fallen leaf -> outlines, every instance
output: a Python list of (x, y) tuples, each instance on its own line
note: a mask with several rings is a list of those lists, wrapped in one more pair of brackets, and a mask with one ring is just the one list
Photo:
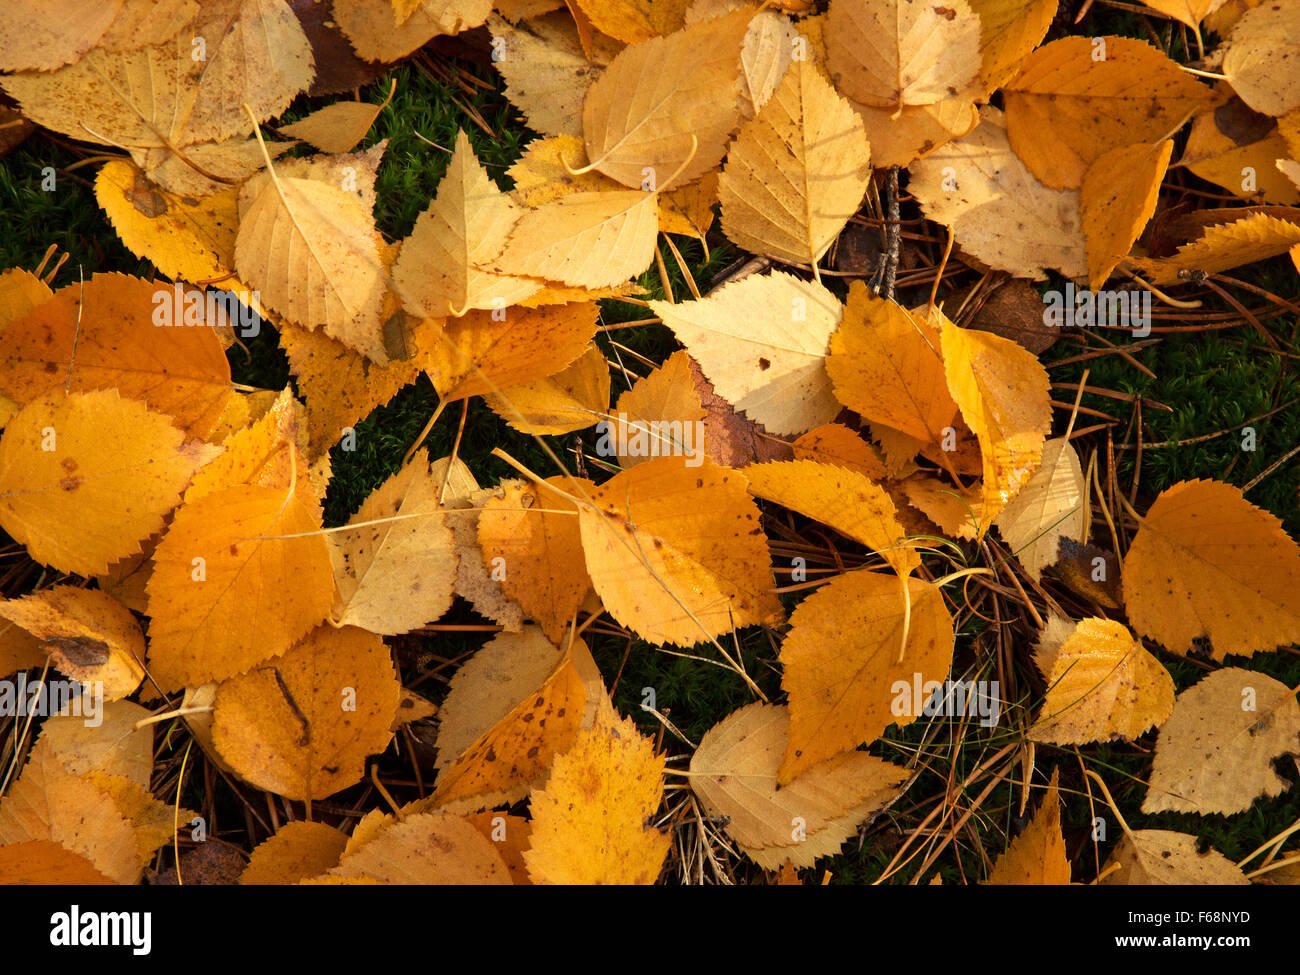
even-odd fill
[(68, 285), (4, 330), (4, 347), (0, 354), (0, 386), (17, 401), (24, 404), (43, 394), (115, 389), (125, 399), (139, 400), (158, 413), (166, 414), (176, 426), (192, 437), (206, 437), (215, 426), (233, 392), (229, 365), (196, 291), (193, 306), (188, 298), (177, 299), (180, 288), (115, 273), (94, 275), (82, 284)]
[(784, 708), (758, 702), (739, 709), (705, 733), (692, 757), (689, 784), (710, 816), (727, 817), (726, 832), (744, 853), (765, 869), (776, 869), (789, 859), (797, 867), (811, 866), (820, 857), (839, 853), (842, 843), (855, 832), (859, 822), (897, 796), (898, 786), (908, 777), (905, 770), (862, 752), (842, 752), (778, 789), (777, 770), (788, 744), (789, 712)]
[(630, 719), (599, 711), (593, 727), (580, 733), (569, 751), (556, 755), (546, 786), (530, 798), (532, 825), (529, 848), (523, 856), (534, 884), (593, 884), (650, 885), (657, 879), (672, 839), (649, 824), (663, 796), (664, 761)]
[(1017, 495), (1040, 464), (1045, 437), (1052, 423), (1047, 373), (1036, 357), (1012, 341), (985, 332), (960, 328), (945, 320), (942, 333), (942, 350), (949, 388), (968, 426), (978, 436), (983, 457), (983, 504), (980, 514), (982, 535), (997, 513)]
[(1144, 144), (1119, 147), (1106, 152), (1090, 164), (1083, 180), (1080, 198), (1080, 208), (1088, 258), (1089, 287), (1095, 291), (1103, 286), (1118, 264), (1126, 258), (1156, 209), (1159, 190), (1173, 149), (1173, 141), (1166, 139), (1153, 148)]
[(590, 493), (594, 507), (579, 508), (579, 525), (593, 586), (612, 617), (649, 642), (689, 646), (751, 623), (774, 623), (783, 615), (775, 594), (758, 509), (747, 493), (745, 476), (706, 460), (690, 467), (682, 457), (657, 458), (617, 475)]
[(32, 558), (65, 572), (90, 575), (103, 574), (111, 562), (139, 551), (141, 542), (160, 529), (193, 473), (216, 452), (200, 441), (187, 441), (168, 418), (112, 390), (65, 394), (61, 391), (37, 395), (8, 423), (0, 440), (0, 527), (26, 548)]
[(1132, 627), (1176, 653), (1186, 654), (1208, 639), (1210, 657), (1221, 662), (1229, 654), (1249, 654), (1300, 641), (1300, 547), (1283, 532), (1280, 520), (1246, 501), (1239, 489), (1218, 481), (1196, 480), (1179, 482), (1162, 493), (1144, 515), (1124, 562), (1123, 585), (1125, 603)]
[(582, 125), (589, 165), (626, 186), (642, 187), (648, 179), (653, 190), (663, 191), (693, 181), (722, 161), (728, 140), (741, 121), (740, 58), (742, 43), (756, 9), (748, 6), (671, 34), (628, 46), (614, 58), (588, 91), (583, 104)]
[[(779, 653), (783, 667), (782, 686), (789, 696), (789, 739), (777, 776), (783, 788), (824, 761), (878, 739), (890, 725), (905, 726), (921, 716), (923, 702), (914, 701), (913, 687), (946, 680), (951, 665), (954, 644), (953, 623), (939, 589), (920, 579), (901, 580), (887, 573), (860, 571), (838, 576), (804, 600), (790, 617), (791, 627)], [(907, 586), (910, 612), (904, 603), (903, 584)]]
[(607, 417), (611, 382), (609, 368), (604, 353), (592, 342), (581, 356), (552, 376), (503, 389), (499, 395), (491, 394), (484, 397), (484, 403), (515, 429), (533, 435), (557, 435), (587, 428)]
[[(499, 573), (501, 589), (541, 626), (551, 640), (560, 642), (593, 585), (585, 564), (577, 507), (565, 497), (538, 485), (506, 484), (502, 497), (487, 499), (478, 518), (478, 540), (484, 563), (496, 577)], [(554, 476), (544, 482), (570, 495), (597, 490), (594, 483), (581, 479)]]
[(441, 486), (430, 473), (427, 455), (419, 451), (414, 459), (373, 491), (347, 524), (356, 528), (336, 530), (326, 536), (336, 589), (333, 614), (335, 624), (360, 627), (376, 634), (394, 635), (407, 632), (439, 618), (451, 607), (457, 562), (452, 535), (437, 499)]
[(312, 631), (300, 643), (264, 665), (219, 684), (214, 704), (212, 736), (216, 749), (239, 776), (256, 787), (295, 800), (323, 799), (363, 779), (365, 758), (384, 749), (391, 737), (390, 727), (399, 702), (400, 686), (387, 649), (378, 636), (354, 627), (325, 627)]
[(892, 500), (883, 488), (860, 473), (807, 460), (752, 464), (743, 471), (750, 493), (822, 522), (875, 551), (900, 575), (907, 575), (920, 565), (919, 555), (906, 540)]
[(819, 284), (806, 282), (782, 271), (732, 282), (702, 300), (675, 304), (664, 301), (650, 301), (651, 310), (678, 336), (716, 390), (734, 406), (775, 434), (800, 433), (833, 419), (840, 409), (830, 389), (825, 363), (830, 337), (839, 323), (842, 310), (834, 296)]
[(1174, 684), (1166, 668), (1120, 623), (1096, 618), (1085, 618), (1076, 625), (1053, 655), (1051, 667), (1045, 670), (1047, 692), (1038, 721), (1028, 733), (1035, 740), (1066, 746), (1119, 738), (1133, 741), (1152, 727), (1163, 725), (1174, 706)]
[(334, 597), (328, 550), (318, 520), (294, 491), (247, 484), (225, 489), (182, 506), (155, 552), (155, 568), (148, 584), (150, 626), (148, 672), (165, 689), (190, 687), (244, 673), (264, 661), (282, 654), (328, 615)]
[(1053, 770), (1052, 777), (1039, 809), (1025, 830), (1013, 840), (1007, 850), (992, 868), (986, 882), (993, 885), (1069, 885), (1071, 876), (1071, 870), (1061, 826), (1060, 802), (1058, 789), (1059, 768)]
[(1040, 280), (1053, 268), (1071, 279), (1085, 276), (1087, 267), (1077, 190), (1055, 190), (1043, 185), (1012, 150), (1003, 115), (992, 107), (980, 109), (980, 124), (963, 138), (939, 148), (911, 167), (910, 192), (918, 198), (927, 217), (951, 227), (957, 243), (981, 262), (1017, 276)]
[(1300, 107), (1300, 81), (1292, 69), (1293, 59), (1300, 55), (1300, 13), (1293, 5), (1278, 2), (1262, 4), (1246, 11), (1236, 23), (1228, 39), (1222, 70), (1235, 92), (1254, 110), (1279, 117)]
[(771, 99), (742, 130), (730, 147), (718, 184), (722, 230), (733, 243), (749, 251), (798, 264), (816, 265), (860, 204), (870, 178), (869, 148), (861, 120), (811, 63), (795, 61)]
[(980, 70), (980, 21), (966, 0), (947, 0), (943, 6), (914, 3), (909, 0), (831, 0), (825, 28), (828, 66), (833, 79), (843, 92), (860, 103), (896, 111), (905, 106), (932, 104), (968, 91)]
[(536, 293), (542, 287), (539, 280), (492, 273), (483, 268), (499, 254), (524, 213), (491, 179), (477, 159), (463, 130), (458, 131), (450, 162), (432, 203), (420, 216), (403, 247), (392, 274), (408, 311), (423, 317), (460, 316), (470, 309), (504, 308)]
[(1012, 500), (996, 515), (994, 522), (1003, 538), (1027, 572), (1037, 581), (1041, 581), (1043, 569), (1058, 561), (1061, 538), (1080, 541), (1086, 537), (1089, 517), (1083, 506), (1086, 487), (1079, 457), (1073, 446), (1065, 438), (1053, 438), (1044, 442), (1041, 463)]
[(1060, 189), (1079, 189), (1089, 166), (1114, 147), (1161, 140), (1189, 117), (1214, 108), (1223, 98), (1185, 72), (1156, 48), (1141, 40), (1115, 36), (1095, 37), (1065, 37), (1038, 48), (1024, 62), (1020, 74), (1004, 87), (1006, 128), (1012, 150), (1045, 186)]
[(42, 640), (55, 668), (86, 685), (99, 684), (96, 692), (109, 701), (117, 701), (132, 693), (144, 678), (145, 639), (142, 630), (129, 610), (107, 593), (64, 585), (42, 590), (24, 598), (0, 601), (0, 615)]
[(337, 865), (346, 845), (347, 837), (337, 829), (324, 823), (305, 821), (295, 821), (284, 824), (277, 832), (254, 849), (238, 882), (242, 885), (285, 885), (322, 874)]
[(1285, 754), (1300, 754), (1300, 707), (1293, 692), (1284, 684), (1264, 674), (1232, 667), (1214, 671), (1178, 696), (1157, 740), (1147, 794), (1142, 805), (1143, 813), (1176, 812), (1235, 814), (1249, 809), (1258, 798), (1279, 796), (1293, 784), (1273, 771), (1273, 761)]
[(1127, 832), (1119, 842), (1103, 870), (1101, 885), (1246, 885), (1250, 882), (1236, 865), (1212, 848), (1201, 853), (1198, 837), (1167, 830), (1148, 829)]

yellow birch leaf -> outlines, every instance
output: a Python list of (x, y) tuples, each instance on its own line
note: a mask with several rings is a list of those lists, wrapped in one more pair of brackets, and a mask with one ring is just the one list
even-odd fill
[(655, 36), (668, 34), (683, 28), (685, 11), (690, 4), (685, 0), (577, 0), (578, 6), (597, 30), (626, 43), (635, 43), (647, 40)]
[(508, 306), (541, 290), (540, 280), (497, 274), (481, 268), (499, 255), (524, 211), (496, 186), (478, 161), (463, 130), (458, 130), (450, 163), (438, 187), (437, 196), (422, 213), (404, 244), (392, 274), (409, 312), (425, 317), (461, 316), (471, 308), (488, 309)]
[(1178, 696), (1168, 720), (1160, 726), (1146, 797), (1142, 805), (1143, 813), (1180, 812), (1230, 815), (1248, 810), (1260, 797), (1275, 797), (1287, 791), (1293, 783), (1274, 772), (1273, 760), (1300, 752), (1300, 707), (1291, 688), (1265, 674), (1231, 667), (1214, 671)]
[(1059, 0), (967, 0), (980, 20), (981, 54), (980, 78), (985, 92), (990, 94), (1003, 86), (1017, 74), (1022, 63), (1044, 38), (1057, 13)]
[(322, 874), (337, 865), (347, 843), (347, 836), (335, 828), (324, 823), (305, 821), (288, 822), (253, 850), (247, 866), (239, 878), (239, 885), (285, 885)]
[[(478, 541), (486, 565), (499, 564), (504, 572), (501, 589), (541, 626), (551, 640), (560, 642), (592, 585), (585, 563), (577, 509), (567, 498), (536, 485), (505, 484), (503, 497), (490, 499), (483, 504), (478, 523)], [(589, 493), (597, 487), (591, 482), (576, 478), (554, 477), (544, 482), (572, 495), (580, 486)]]
[(322, 799), (362, 780), (366, 756), (383, 751), (392, 737), (390, 727), (399, 703), (400, 686), (390, 652), (379, 637), (354, 627), (321, 626), (277, 659), (219, 684), (214, 705), (212, 736), (215, 748), (240, 777), (259, 788), (293, 799)]
[(842, 307), (832, 294), (820, 285), (779, 271), (764, 275), (755, 275), (727, 285), (703, 299), (675, 304), (664, 301), (650, 301), (651, 310), (672, 330), (721, 396), (773, 434), (797, 434), (834, 419), (840, 408), (831, 391), (825, 360), (831, 336), (841, 320)]
[(961, 139), (939, 148), (912, 166), (909, 189), (919, 200), (926, 216), (951, 227), (958, 245), (985, 264), (1017, 276), (1040, 280), (1046, 276), (1046, 269), (1056, 269), (1069, 278), (1081, 278), (1088, 272), (1077, 191), (1052, 189), (1042, 184), (1012, 150), (1002, 112), (987, 106), (980, 110), (980, 125)]
[(782, 686), (789, 696), (789, 739), (778, 773), (778, 782), (784, 787), (825, 760), (879, 738), (890, 725), (905, 726), (920, 716), (924, 701), (913, 702), (913, 684), (945, 681), (951, 666), (954, 643), (953, 624), (940, 590), (922, 579), (907, 579), (911, 611), (908, 619), (901, 579), (886, 573), (860, 571), (839, 576), (804, 600), (791, 615), (791, 628), (779, 653), (783, 667)]
[(640, 274), (651, 262), (658, 230), (656, 193), (628, 190), (575, 192), (526, 212), (515, 225), (503, 252), (485, 266), (501, 274), (551, 279), (570, 285), (588, 288), (616, 285)]
[(907, 575), (920, 565), (919, 554), (906, 542), (893, 501), (883, 488), (860, 473), (807, 460), (793, 460), (749, 465), (744, 471), (750, 493), (826, 524), (878, 553), (901, 575)]
[(1145, 41), (1115, 36), (1098, 37), (1072, 36), (1053, 41), (1028, 55), (1018, 76), (1004, 87), (1006, 127), (1011, 147), (1031, 172), (1048, 187), (1068, 190), (1081, 188), (1088, 166), (1114, 147), (1160, 140), (1193, 115), (1213, 108), (1224, 99)]
[(940, 444), (957, 414), (957, 406), (947, 388), (941, 351), (941, 332), (922, 315), (915, 316), (893, 301), (873, 296), (863, 281), (851, 283), (841, 325), (832, 337), (826, 367), (838, 400), (870, 422), (883, 424), (925, 443)]
[(252, 484), (224, 489), (182, 506), (155, 552), (155, 568), (147, 587), (151, 620), (148, 671), (164, 689), (195, 687), (210, 680), (232, 677), (283, 653), (329, 614), (333, 597), (333, 583), (328, 552), (319, 521), (295, 492)]
[(798, 264), (816, 264), (858, 208), (870, 177), (869, 148), (861, 120), (812, 63), (794, 62), (777, 91), (751, 122), (746, 123), (729, 149), (727, 161), (719, 179), (722, 229), (733, 243), (751, 252)]
[(679, 457), (658, 458), (622, 472), (589, 493), (595, 507), (584, 507), (578, 512), (582, 541), (594, 589), (613, 618), (649, 642), (689, 646), (746, 625), (776, 622), (784, 615), (775, 594), (758, 508), (747, 494), (745, 476), (706, 459), (692, 467)]
[[(572, 18), (564, 10), (513, 25), (495, 14), (488, 21), (488, 27), (503, 56), (495, 64), (505, 83), (504, 96), (524, 113), (531, 128), (546, 135), (571, 137), (580, 148), (582, 104), (587, 91), (603, 69), (602, 65), (588, 60)], [(617, 53), (618, 45), (603, 36), (593, 56), (606, 63)], [(574, 162), (574, 169), (583, 164)]]
[(531, 829), (531, 822), (524, 817), (493, 810), (484, 811), (466, 816), (465, 820), (475, 827), (483, 836), (491, 841), (504, 862), (514, 885), (532, 885), (524, 858), (529, 845)]
[[(25, 318), (39, 305), (51, 300), (54, 294), (49, 287), (32, 273), (20, 268), (11, 268), (0, 273), (0, 335), (4, 334), (12, 324)], [(0, 427), (6, 424), (21, 405), (3, 392), (4, 383), (0, 380)]]
[(1129, 619), (1137, 632), (1160, 642), (1170, 651), (1185, 655), (1199, 646), (1220, 662), (1229, 654), (1249, 654), (1300, 641), (1300, 548), (1284, 531), (1278, 518), (1248, 502), (1238, 488), (1216, 481), (1195, 480), (1181, 482), (1164, 491), (1149, 508), (1125, 557), (1123, 576), (1124, 597)]
[(453, 537), (437, 499), (441, 484), (433, 479), (425, 452), (419, 451), (410, 463), (384, 481), (366, 498), (347, 525), (326, 535), (337, 593), (334, 600), (333, 623), (359, 627), (377, 634), (393, 635), (405, 633), (438, 619), (451, 607), (457, 563)]
[(0, 26), (0, 69), (13, 72), (28, 69), (49, 71), (75, 61), (97, 44), (123, 9), (123, 0), (114, 0), (88, 5), (82, 0), (17, 0), (8, 6)]
[(1122, 624), (1105, 619), (1088, 618), (1081, 620), (1052, 656), (1052, 665), (1046, 676), (1048, 689), (1038, 721), (1028, 732), (1032, 739), (1064, 746), (1117, 739), (1134, 740), (1154, 726), (1161, 726), (1174, 706), (1174, 684), (1167, 670)]
[(974, 102), (964, 99), (950, 98), (928, 105), (907, 105), (896, 115), (894, 109), (869, 106), (850, 102), (864, 123), (865, 131), (869, 133), (872, 163), (876, 168), (907, 166), (917, 159), (926, 157), (939, 147), (968, 134), (980, 122), (980, 114)]
[(361, 59), (369, 61), (392, 62), (402, 59), (438, 35), (455, 35), (484, 23), (492, 9), (492, 0), (423, 0), (402, 20), (390, 0), (334, 0), (331, 9), (334, 19)]
[(65, 395), (61, 390), (36, 396), (8, 423), (0, 440), (0, 526), (37, 560), (65, 572), (89, 575), (103, 574), (112, 561), (139, 551), (141, 542), (160, 529), (193, 473), (217, 451), (199, 441), (186, 441), (169, 419), (110, 389)]
[[(524, 205), (534, 208), (575, 193), (589, 191), (622, 190), (621, 184), (594, 170), (571, 176), (564, 163), (575, 169), (582, 169), (587, 162), (582, 138), (566, 134), (530, 141), (521, 157), (507, 170), (514, 183), (513, 198)], [(712, 225), (713, 204), (717, 202), (718, 177), (716, 172), (711, 172), (694, 181), (657, 195), (659, 231), (699, 237)], [(521, 303), (528, 303), (534, 299), (525, 299)]]
[(1027, 572), (1037, 581), (1042, 578), (1042, 569), (1059, 561), (1059, 539), (1066, 538), (1081, 542), (1085, 540), (1090, 515), (1081, 505), (1086, 486), (1078, 454), (1065, 438), (1054, 438), (1046, 441), (1043, 448), (1041, 464), (1016, 495), (995, 517), (994, 522), (1002, 536)]
[(966, 0), (952, 0), (941, 6), (901, 0), (832, 0), (824, 29), (829, 71), (839, 90), (862, 104), (895, 110), (905, 106), (931, 104), (966, 92), (976, 80), (980, 65), (980, 21)]
[[(691, 378), (690, 359), (686, 352), (679, 350), (668, 357), (662, 364), (621, 394), (605, 434), (597, 441), (596, 452), (599, 456), (616, 455), (624, 469), (643, 463), (653, 456), (682, 454), (688, 457), (702, 455), (703, 448), (700, 422), (704, 420), (706, 412)], [(606, 438), (615, 441), (605, 447)]]
[[(772, 9), (764, 9), (754, 16), (746, 32), (741, 48), (741, 108), (745, 118), (751, 118), (768, 103), (794, 62), (796, 43), (799, 33), (789, 18)], [(733, 10), (742, 4), (728, 1)]]
[(21, 628), (7, 620), (2, 620), (0, 624), (0, 677), (6, 677), (17, 672), (44, 666), (47, 656), (42, 642)]
[(441, 399), (449, 401), (493, 393), (560, 372), (587, 350), (598, 328), (598, 307), (594, 301), (580, 301), (537, 308), (512, 308), (500, 313), (476, 310), (458, 319), (450, 319), (442, 323), (426, 319), (416, 331), (416, 360), (427, 373)]
[(1204, 113), (1194, 119), (1179, 164), (1202, 178), (1218, 185), (1243, 200), (1293, 206), (1300, 202), (1300, 188), (1278, 171), (1275, 162), (1300, 154), (1300, 150), (1288, 145), (1284, 120), (1275, 121), (1255, 112), (1235, 97), (1213, 112)]
[(238, 188), (230, 185), (212, 194), (196, 198), (164, 190), (149, 181), (137, 167), (123, 160), (111, 160), (102, 167), (95, 181), (95, 196), (125, 246), (138, 256), (147, 259), (164, 275), (198, 284), (211, 281), (213, 286), (234, 294), (242, 304), (260, 314), (261, 308), (253, 293), (234, 276), (234, 254), (238, 223)]
[(434, 793), (409, 807), (421, 811), (441, 809), (464, 814), (520, 799), (545, 781), (555, 754), (567, 751), (582, 730), (592, 727), (600, 702), (609, 700), (599, 673), (583, 640), (575, 639), (546, 680), (521, 700), (440, 772)]
[(84, 684), (100, 683), (104, 699), (116, 701), (132, 693), (144, 678), (145, 641), (143, 632), (130, 611), (106, 592), (62, 585), (39, 591), (21, 599), (0, 601), (0, 615), (42, 640), (55, 668)]
[(595, 424), (607, 416), (611, 383), (610, 370), (603, 352), (593, 343), (573, 363), (551, 376), (503, 389), (500, 394), (489, 394), (484, 397), (485, 404), (500, 416), (514, 429), (533, 435), (558, 435), (584, 429)]
[(945, 320), (942, 335), (942, 349), (949, 388), (969, 429), (977, 435), (983, 456), (983, 503), (981, 513), (981, 535), (995, 515), (1018, 494), (1040, 463), (1045, 437), (1052, 425), (1048, 375), (1037, 358), (1015, 342), (987, 332), (960, 328)]
[(62, 708), (60, 714), (47, 718), (42, 725), (39, 741), (42, 748), (48, 748), (55, 758), (72, 773), (80, 775), (98, 772), (123, 779), (143, 788), (149, 787), (153, 766), (153, 724), (137, 728), (137, 723), (151, 716), (147, 709), (129, 701), (111, 701), (103, 704), (94, 725), (87, 723), (85, 714), (77, 715), (75, 706)]
[(546, 786), (530, 798), (531, 823), (530, 846), (523, 856), (535, 884), (583, 884), (653, 885), (671, 845), (671, 837), (648, 824), (663, 798), (664, 758), (655, 754), (653, 743), (641, 734), (632, 720), (618, 718), (611, 708), (598, 714), (593, 728), (580, 733), (569, 751), (556, 755)]
[[(219, 0), (204, 4), (188, 26), (163, 43), (131, 51), (96, 48), (75, 63), (53, 71), (24, 72), (4, 78), (4, 88), (21, 102), (24, 114), (41, 124), (76, 138), (128, 150), (152, 178), (173, 192), (203, 195), (222, 187), (191, 169), (191, 164), (213, 175), (243, 177), (254, 170), (257, 144), (242, 138), (253, 131), (245, 103), (259, 121), (279, 115), (315, 76), (312, 49), (299, 21), (285, 0)], [(202, 57), (196, 57), (195, 38), (203, 38)], [(234, 157), (243, 155), (243, 164), (228, 168)]]
[(1137, 258), (1130, 260), (1133, 266), (1149, 275), (1153, 283), (1160, 285), (1177, 284), (1184, 280), (1184, 273), (1197, 271), (1213, 274), (1287, 253), (1300, 243), (1300, 223), (1285, 221), (1264, 213), (1255, 213), (1235, 221), (1206, 228), (1200, 237), (1182, 246), (1169, 258)]
[(946, 535), (968, 540), (978, 539), (988, 527), (990, 519), (984, 516), (985, 499), (981, 484), (977, 482), (962, 490), (948, 480), (933, 476), (918, 473), (910, 476), (901, 482), (901, 488), (910, 505), (924, 514)]
[[(478, 541), (478, 525), (483, 506), (492, 497), (504, 497), (504, 489), (483, 490), (473, 487), (461, 493), (454, 493), (453, 482), (459, 479), (457, 473), (469, 477), (467, 470), (452, 474), (444, 504), (447, 509), (445, 519), (453, 533), (458, 561), (455, 585), (455, 592), (470, 602), (478, 613), (500, 624), (506, 632), (519, 632), (525, 615), (520, 605), (505, 594), (499, 572), (486, 562)], [(434, 480), (442, 483), (438, 472), (439, 462), (434, 463)]]
[(1183, 23), (1195, 29), (1206, 16), (1223, 6), (1227, 0), (1144, 0), (1145, 5)]
[(1293, 4), (1262, 3), (1244, 13), (1236, 23), (1228, 39), (1222, 69), (1233, 89), (1252, 109), (1273, 116), (1281, 116), (1300, 108), (1300, 77), (1294, 69), (1295, 59), (1300, 56), (1300, 9)]
[(440, 772), (454, 764), (476, 741), (544, 685), (562, 662), (563, 651), (536, 626), (527, 625), (518, 633), (499, 633), (471, 655), (456, 671), (449, 684), (447, 695), (440, 709), (435, 766)]
[(383, 343), (380, 311), (384, 292), (382, 259), (372, 216), (357, 195), (318, 179), (279, 175), (273, 172), (241, 216), (235, 251), (236, 267), (242, 278), (259, 291), (267, 305), (291, 321), (309, 329), (321, 327), (334, 338), (383, 365), (389, 360)]
[[(291, 388), (287, 387), (273, 398), (265, 413), (247, 427), (236, 432), (226, 439), (223, 452), (197, 473), (184, 493), (184, 501), (188, 504), (227, 488), (249, 484), (286, 489), (293, 483), (299, 496), (318, 519), (322, 516), (319, 498), (309, 476), (308, 466), (302, 451), (308, 437), (301, 407), (293, 397)], [(296, 467), (297, 481), (291, 478)]]
[(7, 886), (16, 885), (69, 886), (110, 885), (115, 882), (105, 875), (85, 856), (67, 849), (60, 844), (49, 840), (29, 840), (0, 847), (0, 883)]
[(289, 136), (306, 142), (323, 152), (331, 154), (341, 154), (353, 150), (366, 136), (385, 104), (355, 101), (338, 101), (320, 108), (294, 123), (281, 127), (279, 131)]
[[(189, 436), (204, 437), (214, 428), (232, 394), (229, 365), (216, 333), (203, 318), (180, 320), (173, 287), (121, 274), (95, 274), (82, 284), (68, 285), (3, 331), (4, 345), (0, 352), (0, 384), (17, 402), (28, 402), (43, 393), (115, 388), (123, 398), (143, 401), (152, 410), (165, 414)], [(174, 313), (164, 320), (159, 311)], [(161, 320), (174, 327), (157, 327)]]
[(173, 839), (178, 823), (189, 824), (198, 814), (183, 808), (176, 808), (154, 798), (145, 787), (121, 777), (98, 771), (91, 771), (86, 776), (101, 792), (110, 797), (118, 811), (132, 828), (138, 862), (144, 866), (159, 848)]
[(1061, 826), (1058, 768), (1053, 770), (1051, 779), (1038, 811), (1023, 832), (1015, 838), (990, 871), (986, 883), (993, 885), (1028, 885), (1037, 886), (1070, 884), (1071, 870)]
[(725, 830), (745, 854), (766, 869), (776, 869), (789, 859), (797, 867), (811, 866), (819, 856), (839, 854), (842, 842), (855, 833), (859, 822), (894, 798), (908, 771), (860, 751), (842, 752), (778, 789), (777, 769), (787, 748), (790, 717), (786, 708), (756, 702), (733, 713), (704, 734), (690, 762), (690, 785), (709, 815), (729, 818)]
[(421, 371), (419, 363), (413, 359), (394, 360), (383, 366), (377, 365), (361, 354), (319, 331), (313, 332), (295, 328), (282, 328), (279, 332), (281, 346), (287, 354), (291, 370), (308, 407), (306, 418), (309, 435), (307, 459), (314, 459), (324, 454), (374, 409), (388, 402), (405, 386), (416, 381)]
[(1174, 886), (1247, 885), (1251, 882), (1234, 863), (1212, 848), (1202, 852), (1200, 839), (1196, 836), (1165, 830), (1148, 829), (1125, 832), (1103, 869), (1099, 883), (1107, 885), (1169, 885)]
[(1104, 285), (1118, 263), (1126, 258), (1156, 209), (1159, 191), (1173, 150), (1173, 140), (1165, 140), (1154, 147), (1141, 144), (1118, 147), (1103, 154), (1090, 164), (1082, 184), (1080, 209), (1088, 259), (1089, 288), (1096, 291)]
[(135, 884), (141, 879), (143, 862), (138, 856), (134, 829), (112, 799), (87, 776), (72, 773), (53, 755), (53, 750), (38, 743), (32, 750), (17, 781), (12, 784), (0, 804), (0, 847), (34, 840), (55, 842), (90, 861), (97, 870), (118, 884)]
[(508, 885), (512, 882), (506, 865), (493, 843), (468, 821), (457, 816), (439, 812), (410, 814), (402, 821), (387, 825), (372, 838), (355, 850), (344, 855), (338, 866), (328, 871), (325, 877), (367, 879), (382, 883), (404, 885)]
[(797, 439), (792, 445), (795, 460), (810, 460), (855, 471), (872, 480), (882, 480), (888, 475), (878, 450), (847, 426), (837, 423), (831, 423), (815, 428)]
[(658, 192), (690, 182), (717, 166), (726, 151), (727, 141), (741, 121), (740, 49), (756, 8), (748, 6), (671, 34), (631, 45), (614, 58), (588, 91), (583, 104), (582, 127), (590, 165), (626, 186), (642, 187), (648, 179)]

